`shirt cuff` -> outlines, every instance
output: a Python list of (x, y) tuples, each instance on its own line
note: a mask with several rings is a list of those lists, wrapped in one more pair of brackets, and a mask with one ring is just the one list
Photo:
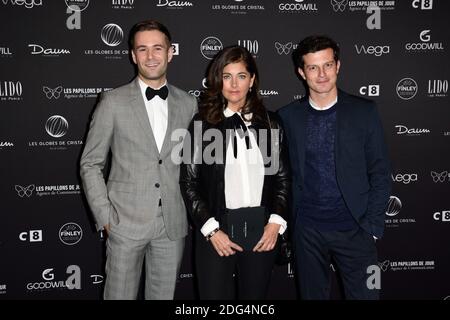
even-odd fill
[(287, 222), (279, 215), (275, 214), (271, 214), (269, 219), (268, 222), (269, 223), (273, 223), (278, 224), (280, 225), (279, 234), (281, 235), (286, 231), (287, 227)]
[(202, 227), (200, 230), (204, 237), (205, 235), (205, 237), (209, 234), (214, 230), (217, 228), (219, 228), (219, 223), (215, 218), (211, 218), (207, 220), (207, 221)]

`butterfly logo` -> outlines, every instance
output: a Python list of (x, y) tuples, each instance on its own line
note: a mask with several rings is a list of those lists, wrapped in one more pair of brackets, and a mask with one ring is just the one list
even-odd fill
[(390, 265), (390, 261), (388, 260), (384, 260), (386, 261), (380, 262), (378, 264), (379, 266), (382, 271), (387, 271), (387, 270)]
[(53, 89), (49, 88), (50, 87), (43, 86), (43, 91), (48, 99), (52, 99), (53, 98), (57, 99), (59, 98), (61, 93), (63, 89), (63, 87), (61, 86), (59, 86)]
[(448, 171), (444, 171), (440, 173), (439, 173), (432, 171), (431, 170), (431, 175), (433, 180), (435, 183), (440, 182), (444, 182), (449, 175)]
[(275, 47), (279, 55), (285, 54), (288, 55), (293, 46), (292, 42), (289, 42), (285, 44), (284, 45), (278, 42), (275, 42)]
[(35, 188), (35, 186), (36, 185), (32, 184), (25, 187), (23, 187), (19, 185), (15, 185), (15, 189), (19, 196), (22, 198), (25, 196), (30, 197)]
[(341, 11), (342, 12), (344, 11), (348, 3), (348, 0), (344, 0), (340, 1), (336, 0), (331, 0), (331, 4), (335, 12)]

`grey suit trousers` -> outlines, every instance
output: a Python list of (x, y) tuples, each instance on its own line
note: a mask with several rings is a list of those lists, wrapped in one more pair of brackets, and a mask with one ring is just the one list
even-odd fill
[(182, 259), (184, 247), (184, 238), (178, 239), (173, 241), (168, 238), (164, 225), (163, 216), (159, 215), (156, 219), (149, 237), (141, 240), (134, 240), (115, 233), (113, 228), (109, 233), (106, 245), (107, 254), (106, 269), (106, 280), (104, 294), (104, 300), (132, 300), (137, 298), (141, 275), (142, 266), (145, 260), (145, 300), (169, 300), (173, 299), (178, 274)]

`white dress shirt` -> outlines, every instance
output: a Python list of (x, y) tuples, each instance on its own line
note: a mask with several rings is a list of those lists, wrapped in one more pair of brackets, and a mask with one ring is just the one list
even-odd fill
[[(146, 97), (146, 90), (148, 85), (144, 83), (140, 78), (139, 83), (145, 104), (146, 109), (150, 123), (157, 147), (160, 153), (162, 148), (167, 128), (168, 122), (168, 106), (167, 99), (165, 100), (161, 99), (157, 94), (155, 97), (148, 101)], [(152, 88), (156, 90), (162, 87), (168, 83), (164, 83), (163, 85), (158, 88)]]
[[(228, 144), (226, 152), (225, 175), (224, 179), (225, 185), (225, 200), (226, 208), (231, 209), (235, 209), (245, 207), (253, 207), (260, 206), (264, 181), (264, 164), (262, 155), (258, 147), (256, 139), (252, 131), (248, 131), (249, 135), (251, 148), (247, 150), (245, 140), (236, 134), (237, 142), (237, 159), (234, 156), (232, 143)], [(215, 229), (219, 227), (219, 223), (215, 218), (211, 218), (202, 226), (201, 231), (204, 237)], [(281, 225), (279, 233), (283, 234), (287, 227), (286, 221), (280, 216), (276, 214), (270, 214), (269, 223), (275, 223)], [(227, 108), (223, 114), (227, 117), (233, 116), (235, 112)], [(247, 127), (251, 125), (251, 122), (244, 121)]]

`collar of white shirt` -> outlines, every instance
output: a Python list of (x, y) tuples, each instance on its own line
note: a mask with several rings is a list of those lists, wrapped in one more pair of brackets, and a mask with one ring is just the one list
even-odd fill
[[(224, 109), (223, 113), (227, 118), (232, 116), (236, 113), (238, 113), (242, 118), (247, 126), (250, 126), (251, 124), (251, 122), (246, 120), (244, 117), (242, 117), (241, 112), (234, 111), (227, 107), (227, 108)], [(251, 114), (253, 113), (249, 113), (249, 116), (253, 115)]]
[(319, 108), (313, 101), (310, 97), (309, 99), (309, 102), (312, 108), (319, 111), (323, 111), (328, 109), (330, 108), (337, 103), (338, 98), (336, 97), (334, 101), (333, 101), (328, 105), (327, 105), (323, 108)]

